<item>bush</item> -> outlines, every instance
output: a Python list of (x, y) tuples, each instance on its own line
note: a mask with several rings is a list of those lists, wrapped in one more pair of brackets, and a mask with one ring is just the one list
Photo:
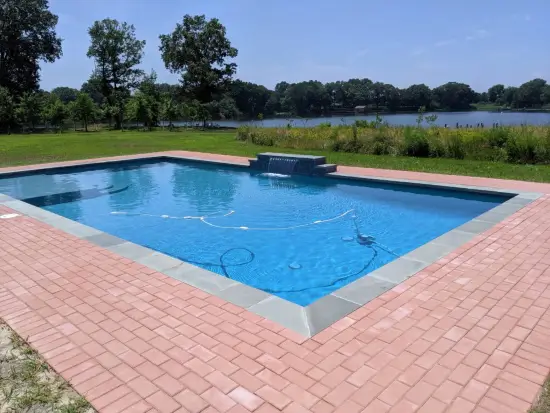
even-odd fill
[(536, 157), (537, 141), (527, 128), (521, 128), (520, 132), (509, 137), (506, 143), (506, 149), (508, 156), (508, 161), (518, 163), (534, 163)]
[(497, 127), (495, 128), (489, 129), (488, 134), (488, 142), (490, 146), (498, 148), (504, 148), (510, 136), (510, 129), (502, 127)]
[(464, 159), (466, 154), (464, 142), (458, 133), (453, 133), (448, 137), (447, 142), (447, 151), (448, 157), (456, 159)]
[(337, 152), (344, 152), (380, 155), (399, 155), (423, 157), (486, 160), (503, 162), (526, 163), (539, 163), (550, 164), (550, 127), (503, 127), (488, 129), (446, 129), (433, 126), (429, 128), (413, 127), (392, 127), (379, 123), (374, 128), (369, 121), (366, 127), (359, 126), (365, 121), (358, 121), (353, 125), (339, 125), (330, 127), (326, 124), (308, 128), (266, 128), (251, 126), (242, 126), (237, 130), (236, 139), (262, 146), (273, 146), (303, 150), (331, 150)]
[(409, 128), (405, 128), (404, 135), (404, 152), (407, 156), (422, 157), (428, 157), (430, 154), (430, 145), (426, 135), (428, 134), (424, 129), (408, 127)]
[(240, 141), (245, 141), (249, 140), (251, 127), (246, 125), (244, 125), (239, 127), (238, 126), (237, 132), (236, 139)]

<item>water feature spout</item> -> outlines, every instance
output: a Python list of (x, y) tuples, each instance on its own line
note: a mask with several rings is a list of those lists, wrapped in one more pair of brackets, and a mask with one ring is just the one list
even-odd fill
[(271, 157), (268, 164), (268, 173), (277, 174), (290, 175), (293, 173), (298, 162), (298, 160), (293, 158)]

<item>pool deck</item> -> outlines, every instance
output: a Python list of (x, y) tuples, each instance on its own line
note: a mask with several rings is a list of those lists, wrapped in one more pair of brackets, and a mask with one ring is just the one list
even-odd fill
[[(492, 413), (526, 412), (536, 397), (550, 369), (550, 184), (349, 167), (340, 167), (338, 173), (544, 193), (544, 195), (475, 238), (309, 339), (226, 301), (164, 275), (124, 257), (27, 216), (0, 220), (0, 316), (101, 412), (279, 412), (429, 412)], [(248, 164), (248, 158), (178, 151), (161, 153), (208, 160)], [(45, 165), (0, 169), (4, 171), (43, 169)], [(86, 161), (56, 163), (47, 166), (81, 165)], [(0, 204), (0, 215), (17, 212)], [(138, 158), (149, 155), (116, 157), (107, 160)]]

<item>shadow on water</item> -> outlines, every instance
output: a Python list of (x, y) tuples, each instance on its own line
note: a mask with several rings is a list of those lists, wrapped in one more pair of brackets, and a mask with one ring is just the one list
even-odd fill
[(81, 200), (97, 198), (102, 196), (116, 194), (127, 190), (130, 186), (127, 186), (117, 190), (110, 190), (114, 186), (110, 186), (102, 189), (93, 188), (95, 189), (90, 189), (71, 191), (62, 193), (46, 195), (23, 199), (24, 202), (40, 207), (50, 206), (74, 202)]

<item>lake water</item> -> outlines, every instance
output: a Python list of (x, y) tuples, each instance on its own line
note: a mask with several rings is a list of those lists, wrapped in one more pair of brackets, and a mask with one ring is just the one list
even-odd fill
[[(490, 127), (495, 123), (502, 125), (550, 125), (550, 113), (546, 112), (501, 112), (469, 111), (471, 112), (438, 112), (433, 114), (437, 115), (437, 120), (435, 124), (442, 126), (446, 125), (451, 128), (456, 127), (457, 123), (462, 127), (483, 123), (485, 127)], [(358, 120), (364, 120), (371, 121), (375, 120), (375, 115), (367, 116), (327, 117), (303, 119), (288, 119), (284, 118), (270, 119), (266, 119), (260, 122), (242, 121), (216, 121), (215, 123), (221, 126), (232, 127), (237, 127), (241, 125), (254, 123), (255, 125), (267, 127), (277, 127), (286, 126), (290, 121), (294, 127), (309, 127), (318, 125), (325, 122), (329, 122), (333, 125), (344, 124), (351, 124)], [(382, 115), (383, 120), (387, 122), (391, 125), (416, 125), (417, 114), (412, 113), (410, 114), (388, 114)], [(433, 113), (426, 113), (427, 116)]]

